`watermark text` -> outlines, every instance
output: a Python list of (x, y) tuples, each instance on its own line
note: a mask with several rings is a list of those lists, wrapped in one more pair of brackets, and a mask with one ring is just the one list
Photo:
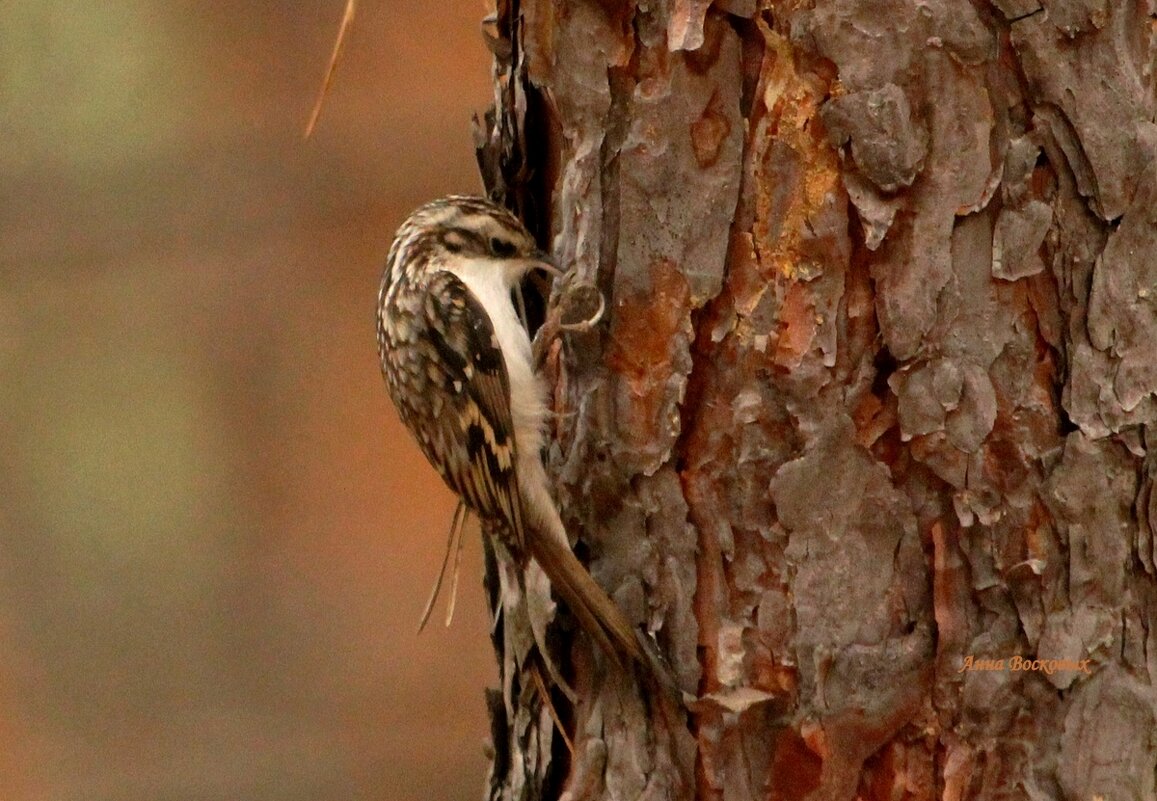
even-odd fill
[(1080, 672), (1091, 675), (1090, 659), (1081, 660), (1026, 658), (1018, 655), (1005, 658), (991, 658), (966, 655), (962, 666), (957, 672), (985, 671), (1040, 672), (1049, 675), (1059, 672)]

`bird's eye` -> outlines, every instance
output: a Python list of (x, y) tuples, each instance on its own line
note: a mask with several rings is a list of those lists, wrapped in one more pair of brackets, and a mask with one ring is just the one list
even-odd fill
[(511, 242), (498, 237), (492, 237), (489, 242), (491, 251), (495, 256), (502, 258), (509, 258), (515, 256), (518, 248)]

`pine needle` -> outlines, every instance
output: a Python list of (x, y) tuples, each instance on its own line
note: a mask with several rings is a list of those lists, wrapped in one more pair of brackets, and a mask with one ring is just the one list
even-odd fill
[(356, 9), (356, 0), (347, 0), (347, 2), (325, 76), (318, 96), (304, 132), (304, 138), (308, 140), (311, 136), (320, 116), (327, 95), (335, 73), (347, 32), (352, 23)]
[(449, 628), (453, 620), (456, 605), (462, 552), (464, 544), (463, 531), (466, 520), (466, 505), (460, 501), (459, 507), (462, 511), (458, 524), (457, 545), (451, 578), (450, 596), (448, 600), (445, 621), (445, 626)]
[[(452, 593), (456, 596), (457, 588), (457, 579), (458, 561), (461, 551), (461, 533), (464, 526), (466, 515), (466, 505), (460, 501), (455, 509), (450, 526), (448, 539), (443, 559), (438, 575), (420, 619), (418, 633), (424, 629), (430, 617), (431, 613), (441, 589), (451, 552), (455, 550), (455, 539), (459, 540), (457, 552), (459, 556), (456, 560)], [(452, 596), (446, 624), (449, 625), (453, 612), (454, 601)]]

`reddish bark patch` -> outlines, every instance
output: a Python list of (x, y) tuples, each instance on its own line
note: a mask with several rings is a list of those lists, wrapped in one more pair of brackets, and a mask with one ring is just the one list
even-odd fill
[(672, 343), (684, 338), (677, 335), (687, 324), (689, 289), (687, 282), (676, 266), (664, 258), (650, 264), (648, 288), (620, 294), (615, 298), (616, 307), (611, 330), (611, 341), (607, 359), (609, 368), (630, 381), (634, 395), (643, 396), (671, 374)]
[(770, 771), (771, 779), (767, 801), (786, 801), (805, 798), (820, 785), (823, 766), (823, 757), (819, 754), (793, 730), (785, 729), (777, 737)]
[(690, 330), (689, 307), (690, 290), (687, 281), (671, 261), (661, 259), (651, 263), (648, 270), (649, 281), (617, 290), (607, 358), (608, 368), (620, 376), (626, 391), (616, 400), (616, 413), (619, 417), (619, 427), (628, 443), (652, 446), (669, 438), (671, 429), (669, 383), (674, 379), (676, 371), (675, 359), (680, 346), (684, 347)]
[(794, 283), (788, 287), (780, 313), (781, 330), (775, 354), (775, 363), (789, 369), (797, 367), (811, 348), (817, 330), (817, 320), (810, 292), (806, 285)]

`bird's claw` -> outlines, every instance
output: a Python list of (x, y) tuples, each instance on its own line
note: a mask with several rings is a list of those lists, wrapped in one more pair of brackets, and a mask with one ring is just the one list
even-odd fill
[(606, 304), (602, 293), (592, 286), (588, 287), (581, 287), (577, 289), (589, 288), (595, 291), (598, 305), (596, 311), (585, 319), (573, 322), (560, 322), (558, 326), (559, 332), (578, 333), (585, 333), (590, 331), (601, 322), (606, 310)]

